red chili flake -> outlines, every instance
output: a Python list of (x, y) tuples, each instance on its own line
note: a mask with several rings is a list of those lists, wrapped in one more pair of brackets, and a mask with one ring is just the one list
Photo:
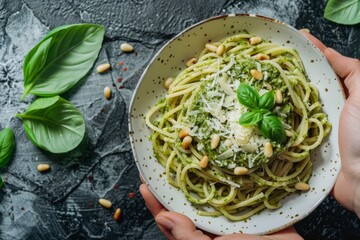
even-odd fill
[(123, 89), (125, 87), (122, 85), (118, 87), (120, 88), (118, 89)]
[(127, 68), (125, 67), (124, 66), (123, 71), (127, 71)]
[(106, 111), (106, 107), (104, 107), (101, 109), (101, 113), (104, 113)]
[(129, 198), (134, 198), (135, 194), (136, 193), (130, 192), (129, 194)]
[(119, 61), (119, 65), (123, 66), (122, 65), (125, 63), (123, 61)]
[(114, 189), (119, 189), (119, 185), (117, 184), (115, 184), (114, 187)]
[(88, 175), (88, 180), (91, 181), (93, 181), (94, 178), (91, 174), (89, 177)]
[(88, 202), (88, 208), (93, 208), (94, 207), (94, 203), (92, 202)]
[(121, 77), (120, 76), (117, 80), (118, 82), (122, 82), (123, 78)]

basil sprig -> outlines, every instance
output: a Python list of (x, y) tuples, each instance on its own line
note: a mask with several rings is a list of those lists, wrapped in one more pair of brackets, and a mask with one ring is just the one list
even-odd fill
[(38, 96), (49, 97), (55, 96), (65, 92), (75, 85), (79, 81), (88, 73), (97, 58), (102, 45), (105, 29), (103, 26), (94, 24), (72, 24), (58, 27), (49, 32), (27, 55), (24, 61), (23, 69), (24, 77), (24, 93), (20, 99), (24, 99), (26, 95), (30, 93)]
[(10, 159), (12, 155), (13, 150), (15, 146), (15, 142), (13, 130), (10, 128), (6, 128), (1, 131), (0, 132), (0, 168), (2, 168), (6, 166)]
[(286, 137), (285, 130), (281, 121), (277, 116), (271, 114), (271, 110), (275, 103), (275, 96), (274, 91), (270, 91), (260, 96), (255, 88), (247, 84), (241, 83), (237, 90), (237, 96), (240, 103), (249, 109), (249, 111), (242, 114), (240, 118), (239, 123), (244, 126), (249, 126), (257, 124), (262, 134), (267, 138), (276, 142), (283, 144), (286, 142)]
[[(2, 168), (6, 166), (11, 158), (15, 146), (15, 142), (13, 130), (10, 128), (6, 128), (1, 131), (0, 132), (0, 168)], [(2, 188), (3, 184), (3, 180), (0, 175), (0, 189)]]
[(360, 23), (360, 1), (358, 0), (329, 0), (326, 5), (324, 13), (324, 17), (327, 19), (336, 23), (350, 25)]
[(79, 145), (83, 138), (85, 133), (85, 122), (82, 114), (77, 108), (68, 101), (58, 96), (48, 98), (40, 98), (34, 101), (29, 107), (25, 113), (15, 115), (22, 120), (26, 134), (33, 144), (45, 150), (55, 153), (64, 153), (73, 149)]

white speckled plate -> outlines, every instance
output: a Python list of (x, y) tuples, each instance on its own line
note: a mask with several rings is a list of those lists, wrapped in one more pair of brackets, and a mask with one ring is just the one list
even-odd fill
[[(343, 91), (337, 78), (326, 59), (319, 50), (300, 33), (292, 27), (273, 19), (259, 16), (244, 14), (213, 17), (203, 21), (188, 28), (168, 42), (154, 57), (144, 72), (135, 91), (130, 108), (130, 133), (135, 161), (140, 172), (152, 192), (163, 205), (170, 210), (185, 214), (192, 219), (198, 228), (219, 235), (242, 232), (253, 234), (264, 234), (280, 230), (291, 225), (305, 217), (321, 203), (331, 190), (340, 169), (340, 163), (338, 145), (338, 124), (340, 112), (344, 103)], [(144, 115), (158, 100), (165, 96), (164, 79), (178, 74), (185, 66), (185, 61), (194, 56), (198, 56), (206, 42), (218, 40), (235, 34), (242, 30), (246, 30), (251, 33), (279, 44), (289, 46), (297, 49), (304, 63), (306, 71), (312, 83), (317, 86), (324, 111), (328, 116), (333, 128), (330, 134), (319, 148), (314, 152), (312, 157), (314, 164), (313, 174), (310, 180), (311, 190), (305, 193), (291, 195), (282, 201), (283, 206), (279, 209), (274, 211), (266, 210), (252, 217), (246, 221), (236, 222), (229, 221), (224, 217), (215, 218), (211, 217), (198, 216), (195, 209), (185, 198), (182, 192), (167, 183), (163, 168), (153, 155), (152, 145), (148, 138), (151, 132), (145, 124)]]

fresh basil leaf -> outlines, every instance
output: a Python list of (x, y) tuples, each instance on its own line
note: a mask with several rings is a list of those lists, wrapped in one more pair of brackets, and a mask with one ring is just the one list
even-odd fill
[(34, 101), (29, 107), (25, 113), (15, 115), (21, 119), (22, 119), (25, 131), (29, 139), (38, 147), (54, 153), (62, 153), (70, 151), (79, 145), (83, 138), (85, 133), (85, 121), (80, 111), (68, 101), (58, 96), (48, 98), (40, 98)]
[(360, 1), (358, 0), (329, 0), (325, 8), (324, 15), (325, 18), (336, 23), (350, 25), (360, 23)]
[(237, 91), (237, 95), (239, 102), (250, 110), (257, 109), (259, 104), (259, 98), (260, 98), (259, 94), (254, 87), (251, 86), (247, 84), (241, 83), (238, 88)]
[(103, 26), (92, 24), (76, 24), (58, 27), (54, 29), (45, 36), (27, 55), (24, 61), (23, 71), (24, 77), (24, 93), (21, 98), (22, 99), (29, 93), (39, 96), (49, 97), (57, 95), (67, 91), (72, 87), (88, 73), (98, 56), (103, 40), (105, 29)]
[(258, 123), (258, 126), (263, 135), (267, 138), (278, 143), (282, 144), (286, 143), (286, 137), (285, 130), (281, 121), (277, 116), (271, 115), (263, 115), (263, 116), (262, 120)]
[(244, 126), (250, 126), (255, 124), (262, 120), (262, 113), (253, 111), (249, 111), (251, 112), (246, 112), (242, 114), (240, 118), (239, 123)]
[(2, 168), (6, 166), (10, 159), (15, 146), (15, 142), (13, 130), (10, 128), (6, 128), (1, 131), (0, 132), (0, 168)]
[(275, 96), (274, 91), (268, 91), (268, 92), (260, 96), (259, 101), (259, 108), (261, 109), (265, 109), (269, 110), (274, 106), (275, 102)]
[(0, 190), (2, 188), (3, 184), (3, 180), (0, 175)]

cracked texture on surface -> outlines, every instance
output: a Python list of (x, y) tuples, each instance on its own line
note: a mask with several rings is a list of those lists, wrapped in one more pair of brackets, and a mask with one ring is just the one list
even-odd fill
[[(0, 173), (5, 182), (0, 194), (0, 239), (164, 239), (146, 208), (138, 190), (140, 181), (131, 151), (130, 141), (128, 135), (127, 114), (131, 96), (144, 69), (156, 52), (172, 37), (190, 25), (212, 16), (231, 13), (254, 13), (276, 18), (297, 28), (309, 28), (311, 32), (329, 46), (335, 48), (345, 55), (360, 58), (359, 42), (360, 36), (359, 26), (344, 26), (331, 23), (322, 17), (325, 1), (298, 0), (292, 1), (288, 0), (268, 1), (264, 0), (236, 1), (213, 0), (209, 1), (143, 0), (122, 1), (98, 0), (35, 1), (25, 0), (0, 0), (0, 128), (12, 127), (15, 133), (17, 146), (11, 164)], [(61, 25), (80, 22), (90, 22), (104, 25), (106, 29), (105, 42), (96, 64), (111, 62), (112, 70), (100, 76), (93, 68), (88, 76), (68, 92), (62, 95), (80, 109), (86, 121), (86, 136), (81, 145), (69, 154), (56, 155), (45, 152), (32, 145), (26, 136), (20, 120), (14, 117), (16, 113), (24, 112), (28, 106), (35, 98), (29, 95), (23, 102), (18, 101), (23, 90), (22, 62), (26, 54), (49, 30)], [(295, 226), (304, 239), (354, 239), (360, 237), (360, 223), (358, 217), (342, 208), (330, 196), (311, 214)], [(118, 46), (125, 41), (131, 43), (135, 48), (135, 52), (127, 54), (121, 52)], [(50, 163), (51, 171), (46, 174), (41, 174), (35, 169), (38, 163)], [(111, 199), (114, 208), (109, 210), (102, 208), (98, 203), (99, 198)], [(123, 215), (120, 222), (116, 222), (111, 218), (116, 207), (121, 207)], [(104, 100), (102, 93), (105, 86), (111, 87), (113, 93), (111, 101)]]

